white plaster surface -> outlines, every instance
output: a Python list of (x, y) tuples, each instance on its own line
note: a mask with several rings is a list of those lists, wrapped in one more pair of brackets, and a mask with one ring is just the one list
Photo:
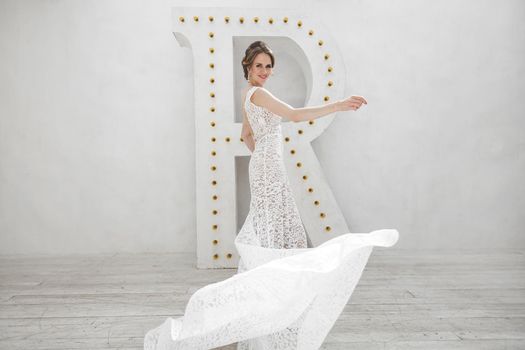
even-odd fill
[[(190, 51), (180, 48), (172, 34), (171, 7), (191, 5), (183, 1), (25, 1), (1, 0), (0, 11), (0, 254), (59, 254), (133, 252), (196, 251), (194, 68)], [(524, 179), (525, 51), (525, 4), (521, 1), (424, 1), (337, 1), (264, 1), (266, 8), (303, 9), (317, 15), (337, 42), (346, 66), (345, 95), (364, 95), (370, 103), (357, 113), (340, 114), (312, 144), (328, 183), (352, 232), (366, 232), (383, 227), (397, 228), (401, 235), (396, 249), (479, 250), (523, 248)], [(307, 95), (304, 89), (293, 90), (274, 87), (279, 97), (297, 106)], [(219, 6), (255, 8), (262, 4), (254, 1), (221, 1)], [(246, 182), (241, 181), (240, 211), (245, 212), (247, 201)], [(191, 6), (218, 6), (216, 1), (192, 1)]]

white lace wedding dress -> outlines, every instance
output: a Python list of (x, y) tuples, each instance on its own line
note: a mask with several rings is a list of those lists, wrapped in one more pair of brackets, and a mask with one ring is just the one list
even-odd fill
[(398, 241), (398, 232), (394, 229), (382, 229), (367, 233), (347, 233), (334, 238), (314, 248), (307, 248), (307, 238), (289, 184), (282, 156), (282, 146), (281, 117), (251, 102), (251, 96), (258, 87), (252, 87), (247, 92), (244, 105), (256, 145), (250, 159), (249, 176), (251, 194), (250, 209), (243, 226), (235, 239), (235, 245), (241, 257), (236, 274), (228, 279), (202, 287), (193, 294), (188, 302), (183, 317), (168, 318), (159, 326), (147, 332), (144, 341), (144, 350), (177, 349), (210, 349), (238, 342), (237, 349), (256, 350), (303, 350), (318, 349), (349, 299), (360, 277), (374, 246), (390, 247)]
[[(251, 102), (251, 97), (258, 87), (254, 86), (247, 91), (244, 106), (249, 123), (252, 129), (255, 148), (251, 156), (249, 164), (249, 179), (251, 195), (250, 209), (243, 226), (237, 236), (235, 241), (256, 246), (284, 249), (297, 248), (307, 248), (307, 237), (295, 202), (290, 187), (283, 159), (283, 155), (281, 117)], [(244, 260), (240, 258), (238, 272), (243, 272), (246, 268)]]

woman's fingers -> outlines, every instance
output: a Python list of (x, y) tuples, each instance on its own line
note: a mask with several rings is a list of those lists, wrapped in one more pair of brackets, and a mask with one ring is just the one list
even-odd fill
[(364, 98), (364, 97), (356, 95), (352, 95), (351, 98), (356, 99), (362, 102), (363, 103), (367, 104), (367, 102)]
[(352, 95), (352, 96), (347, 98), (344, 100), (344, 104), (348, 109), (349, 110), (356, 110), (360, 108), (363, 103), (367, 104), (367, 101), (361, 96)]

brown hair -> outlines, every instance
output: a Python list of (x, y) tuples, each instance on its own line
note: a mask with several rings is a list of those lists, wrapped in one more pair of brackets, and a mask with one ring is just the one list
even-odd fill
[(245, 54), (242, 60), (242, 65), (244, 72), (244, 76), (247, 81), (248, 79), (248, 68), (252, 65), (254, 61), (256, 56), (260, 53), (264, 53), (269, 55), (271, 60), (271, 65), (273, 69), (275, 63), (275, 59), (272, 51), (267, 45), (267, 44), (262, 41), (255, 41), (246, 49)]

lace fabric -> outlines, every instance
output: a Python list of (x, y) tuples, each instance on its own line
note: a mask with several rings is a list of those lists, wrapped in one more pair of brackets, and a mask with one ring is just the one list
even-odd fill
[(250, 188), (251, 194), (250, 209), (245, 221), (234, 242), (240, 256), (237, 273), (228, 279), (205, 286), (194, 293), (188, 302), (183, 316), (178, 318), (168, 318), (159, 326), (147, 332), (144, 341), (144, 350), (175, 349), (211, 349), (237, 342), (237, 350), (301, 350), (318, 349), (345, 306), (358, 282), (374, 246), (390, 247), (397, 242), (399, 234), (395, 229), (376, 230), (370, 233), (347, 233), (334, 238), (314, 248), (307, 248), (307, 238), (287, 178), (282, 155), (281, 117), (251, 102), (250, 98), (258, 87), (252, 87), (246, 94), (245, 104), (248, 120), (253, 131), (255, 144), (249, 166)]
[[(244, 106), (248, 120), (252, 129), (255, 146), (249, 162), (249, 179), (251, 195), (249, 214), (236, 238), (236, 242), (244, 242), (264, 247), (284, 249), (297, 248), (307, 248), (306, 232), (301, 221), (299, 212), (291, 190), (283, 159), (282, 129), (281, 125), (282, 117), (275, 114), (262, 107), (256, 105), (251, 101), (251, 97), (258, 87), (254, 86), (249, 89), (246, 94)], [(244, 262), (240, 261), (238, 272), (244, 271)]]

